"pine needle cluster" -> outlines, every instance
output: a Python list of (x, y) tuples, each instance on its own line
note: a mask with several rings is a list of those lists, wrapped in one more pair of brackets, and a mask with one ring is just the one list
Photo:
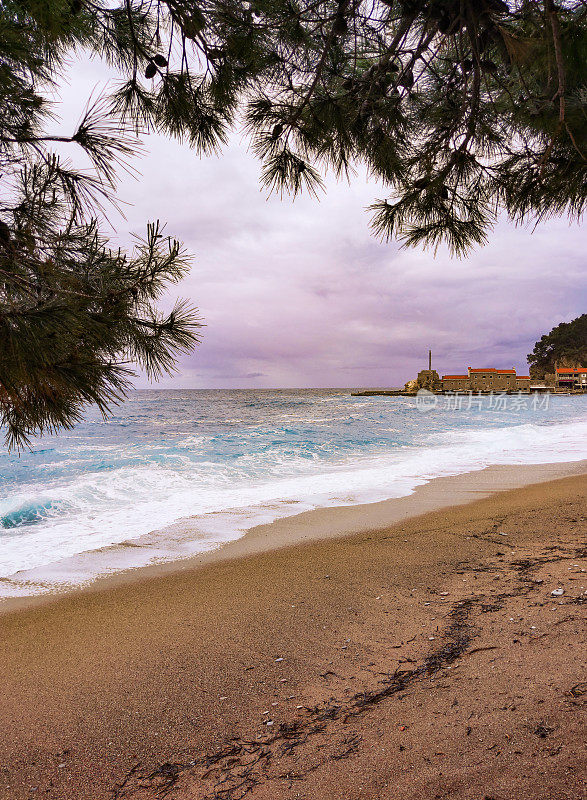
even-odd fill
[[(155, 305), (167, 287), (179, 281), (189, 268), (189, 258), (179, 242), (165, 235), (159, 223), (148, 225), (145, 238), (137, 241), (132, 254), (111, 248), (101, 229), (108, 204), (115, 203), (116, 176), (119, 169), (130, 169), (129, 161), (141, 147), (137, 138), (112, 111), (112, 98), (104, 96), (91, 100), (75, 131), (69, 136), (48, 135), (45, 128), (52, 122), (53, 108), (47, 92), (58, 83), (66, 60), (77, 47), (103, 50), (105, 38), (98, 24), (105, 11), (91, 12), (80, 4), (65, 2), (9, 2), (0, 6), (0, 420), (8, 447), (26, 447), (32, 436), (71, 427), (81, 419), (85, 405), (93, 402), (105, 415), (124, 395), (137, 362), (152, 378), (172, 370), (177, 353), (191, 349), (198, 340), (200, 324), (195, 309), (180, 300), (169, 314), (161, 314)], [(62, 160), (50, 148), (56, 142), (76, 145), (89, 157), (94, 169), (85, 172)], [(132, 69), (132, 39), (119, 48), (119, 57)]]
[[(373, 230), (385, 240), (395, 236), (408, 245), (437, 246), (443, 242), (458, 256), (485, 242), (498, 215), (504, 213), (515, 222), (539, 222), (553, 216), (581, 217), (587, 192), (587, 0), (361, 0), (200, 0), (196, 3), (179, 0), (126, 0), (125, 30), (132, 43), (132, 72), (116, 91), (115, 108), (129, 124), (163, 130), (181, 138), (204, 153), (221, 149), (231, 128), (243, 124), (253, 150), (262, 161), (261, 180), (270, 191), (319, 193), (325, 171), (348, 177), (359, 164), (386, 187), (389, 196), (371, 205)], [(122, 9), (110, 12), (113, 19)]]

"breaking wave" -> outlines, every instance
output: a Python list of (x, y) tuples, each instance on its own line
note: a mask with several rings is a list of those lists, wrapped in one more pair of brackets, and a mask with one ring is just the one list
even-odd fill
[[(2, 493), (0, 500), (0, 578), (32, 570), (81, 554), (138, 540), (149, 534), (150, 558), (162, 560), (202, 552), (239, 536), (250, 526), (317, 507), (368, 502), (404, 496), (432, 478), (468, 472), (494, 464), (530, 464), (575, 461), (587, 458), (587, 398), (553, 398), (550, 410), (496, 414), (477, 410), (424, 414), (407, 398), (365, 398), (361, 404), (344, 392), (299, 392), (297, 398), (278, 393), (214, 392), (202, 398), (204, 393), (138, 392), (116, 417), (99, 427), (92, 418), (71, 432), (46, 441), (52, 445), (18, 457), (0, 454)], [(177, 533), (170, 532), (171, 525), (187, 517), (197, 520)], [(169, 420), (166, 427), (152, 426), (153, 418)]]

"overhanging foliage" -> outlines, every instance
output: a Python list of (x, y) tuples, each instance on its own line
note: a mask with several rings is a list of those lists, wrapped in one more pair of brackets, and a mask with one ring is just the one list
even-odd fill
[[(154, 304), (166, 284), (180, 280), (188, 265), (180, 245), (153, 226), (132, 256), (111, 250), (99, 227), (103, 211), (114, 198), (116, 175), (139, 149), (136, 135), (155, 130), (180, 139), (201, 154), (221, 150), (232, 129), (243, 128), (261, 162), (261, 180), (270, 191), (319, 193), (325, 171), (348, 177), (359, 164), (384, 186), (386, 196), (371, 205), (373, 229), (383, 240), (394, 236), (408, 245), (446, 245), (459, 256), (486, 240), (499, 212), (515, 222), (538, 221), (560, 214), (578, 220), (586, 198), (587, 0), (250, 0), (108, 0), (5, 0), (0, 8), (0, 410), (10, 443), (23, 444), (31, 434), (76, 422), (86, 401), (96, 402), (104, 410), (125, 392), (130, 360), (139, 361), (153, 374), (172, 368), (175, 355), (198, 341), (196, 312), (182, 303), (162, 319)], [(68, 61), (83, 51), (106, 61), (121, 78), (111, 93), (93, 102), (73, 134), (49, 135), (53, 111), (48, 92), (58, 84)], [(56, 157), (50, 150), (54, 141), (80, 147), (95, 166), (91, 175)]]

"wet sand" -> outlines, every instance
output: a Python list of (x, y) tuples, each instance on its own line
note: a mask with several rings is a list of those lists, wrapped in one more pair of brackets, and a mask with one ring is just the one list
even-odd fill
[[(309, 800), (446, 798), (512, 800), (577, 800), (585, 796), (584, 705), (586, 696), (584, 603), (587, 580), (585, 549), (586, 473), (489, 495), (514, 480), (515, 468), (451, 500), (454, 504), (413, 518), (406, 507), (392, 525), (382, 505), (324, 511), (322, 540), (302, 543), (310, 522), (302, 516), (281, 522), (290, 529), (279, 538), (263, 527), (206, 559), (100, 583), (92, 588), (1, 616), (0, 798), (153, 798), (158, 797), (272, 800), (303, 798)], [(484, 498), (463, 505), (472, 493)]]

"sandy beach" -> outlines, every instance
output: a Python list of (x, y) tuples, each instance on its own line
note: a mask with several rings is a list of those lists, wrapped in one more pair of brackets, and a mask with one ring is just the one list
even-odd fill
[(203, 559), (95, 584), (94, 589), (5, 610), (1, 627), (0, 798), (146, 798), (288, 800), (459, 798), (470, 800), (574, 800), (585, 797), (584, 704), (586, 695), (584, 605), (587, 586), (584, 465), (568, 469), (576, 474), (519, 488), (515, 467), (452, 496), (438, 481), (421, 488), (394, 517), (386, 505), (329, 510), (316, 525), (323, 535), (308, 535), (309, 518), (290, 518), (280, 534), (261, 529)]

